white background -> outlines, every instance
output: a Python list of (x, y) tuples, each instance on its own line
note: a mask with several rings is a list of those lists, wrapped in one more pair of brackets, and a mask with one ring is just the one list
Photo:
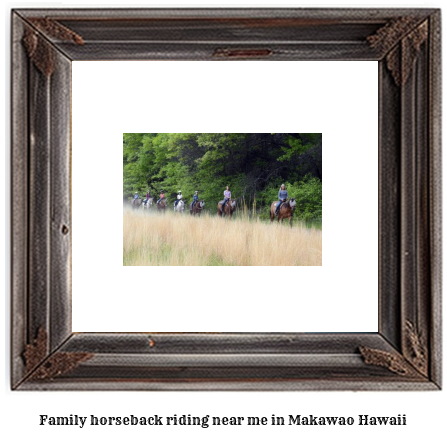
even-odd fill
[[(10, 436), (81, 437), (96, 437), (100, 433), (112, 437), (121, 437), (125, 434), (136, 437), (181, 435), (185, 437), (208, 436), (244, 436), (251, 435), (271, 437), (273, 432), (276, 436), (324, 437), (329, 436), (340, 437), (393, 437), (403, 435), (407, 437), (435, 436), (441, 437), (446, 435), (447, 429), (445, 418), (447, 399), (445, 391), (416, 393), (350, 392), (324, 393), (279, 392), (259, 393), (219, 393), (215, 392), (187, 393), (134, 393), (95, 392), (91, 393), (64, 392), (52, 393), (32, 393), (10, 392), (9, 387), (9, 347), (10, 327), (9, 304), (9, 216), (8, 207), (1, 219), (6, 243), (4, 252), (5, 262), (1, 264), (1, 278), (5, 278), (5, 300), (1, 315), (4, 332), (2, 339), (2, 385), (0, 429), (3, 436)], [(107, 428), (102, 430), (52, 427), (38, 427), (38, 415), (43, 414), (67, 416), (71, 414), (84, 415), (152, 415), (156, 413), (164, 416), (172, 414), (266, 416), (273, 414), (286, 416), (290, 414), (315, 415), (389, 415), (406, 414), (408, 426), (404, 428), (362, 427), (337, 428), (317, 427), (283, 428), (279, 430), (268, 427), (251, 430), (245, 427), (237, 428), (202, 429), (198, 428), (164, 429), (135, 429)], [(5, 39), (2, 67), (4, 82), (5, 116), (1, 120), (6, 146), (9, 140), (8, 102), (9, 78), (6, 69), (9, 65), (9, 8), (32, 6), (39, 7), (72, 6), (73, 4), (29, 2), (21, 3), (7, 3), (3, 18)], [(412, 6), (441, 7), (441, 2), (400, 2), (395, 0), (391, 6), (388, 2), (366, 3), (368, 7)], [(1, 182), (7, 207), (9, 202), (9, 151), (5, 147), (4, 178)], [(329, 6), (338, 4), (327, 2), (318, 6)], [(307, 6), (296, 3), (283, 6)], [(338, 6), (359, 6), (365, 2), (355, 4)], [(246, 1), (246, 5), (261, 5)]]
[[(187, 62), (99, 62), (73, 62), (73, 212), (73, 331), (276, 332), (376, 332), (378, 328), (378, 116), (377, 62)], [(122, 267), (122, 132), (288, 132), (323, 132), (323, 267)], [(187, 279), (201, 278), (203, 287), (189, 286)], [(218, 280), (225, 276), (232, 279), (232, 288)], [(106, 196), (107, 204), (98, 209), (98, 200)]]

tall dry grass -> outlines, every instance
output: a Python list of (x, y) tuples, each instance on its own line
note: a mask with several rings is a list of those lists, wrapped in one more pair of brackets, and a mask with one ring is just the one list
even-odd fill
[(229, 220), (207, 215), (192, 217), (188, 213), (176, 214), (169, 212), (165, 214), (126, 211), (123, 218), (123, 265), (128, 266), (206, 266), (225, 265), (248, 266), (322, 266), (322, 230), (310, 229), (295, 223), (293, 228), (254, 220), (241, 219)]

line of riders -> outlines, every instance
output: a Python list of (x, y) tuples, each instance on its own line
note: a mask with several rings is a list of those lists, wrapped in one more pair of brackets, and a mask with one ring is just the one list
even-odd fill
[[(161, 190), (160, 193), (159, 198), (156, 204), (160, 209), (164, 209), (167, 205), (167, 201), (165, 195), (164, 190)], [(142, 206), (151, 206), (153, 201), (153, 197), (148, 189), (145, 198), (142, 199)], [(177, 198), (174, 204), (174, 211), (177, 211), (177, 207), (181, 201), (183, 207), (184, 203), (182, 192), (180, 190), (177, 195)], [(198, 191), (195, 191), (192, 202), (190, 205), (190, 209), (191, 213), (194, 209), (194, 206), (199, 202), (199, 198)], [(135, 192), (134, 196), (132, 200), (132, 206), (138, 206), (138, 201), (140, 198), (138, 192)], [(204, 205), (204, 201), (200, 201), (202, 209)]]
[[(283, 183), (278, 193), (278, 200), (272, 203), (270, 211), (270, 217), (272, 222), (276, 216), (278, 220), (288, 218), (291, 225), (294, 210), (296, 206), (296, 202), (294, 198), (288, 198), (288, 193)], [(227, 215), (227, 216), (231, 217), (236, 207), (236, 201), (232, 199), (231, 192), (228, 185), (223, 193), (224, 199), (218, 202), (217, 211), (219, 216)], [(199, 201), (199, 192), (195, 191), (190, 207), (191, 214), (200, 213), (204, 206), (204, 201)], [(162, 189), (156, 204), (161, 209), (167, 207), (167, 202), (164, 191)], [(152, 196), (149, 189), (142, 201), (143, 205), (146, 206), (152, 205)], [(184, 207), (184, 202), (182, 192), (178, 191), (176, 200), (174, 204), (174, 211), (177, 211), (177, 205), (181, 202)], [(136, 191), (132, 200), (132, 205), (136, 206), (137, 202), (140, 198), (138, 193)]]

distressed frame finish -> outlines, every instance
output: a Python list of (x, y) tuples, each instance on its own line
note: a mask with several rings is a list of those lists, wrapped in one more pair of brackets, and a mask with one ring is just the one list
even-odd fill
[[(425, 390), (441, 388), (441, 113), (440, 10), (428, 9), (237, 9), (39, 10), (13, 10), (12, 15), (12, 187), (15, 201), (12, 205), (12, 388), (26, 390), (52, 389), (115, 390)], [(105, 60), (139, 60), (176, 59), (225, 61), (338, 60), (378, 60), (379, 90), (379, 333), (250, 333), (71, 333), (71, 62), (75, 60)]]

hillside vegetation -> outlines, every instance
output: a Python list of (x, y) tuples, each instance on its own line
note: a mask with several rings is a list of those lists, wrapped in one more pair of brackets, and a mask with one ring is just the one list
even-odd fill
[(170, 204), (176, 199), (177, 192), (181, 190), (186, 201), (191, 203), (194, 192), (198, 189), (200, 198), (210, 205), (215, 205), (222, 199), (225, 187), (229, 186), (233, 197), (240, 206), (242, 199), (249, 210), (255, 209), (262, 217), (267, 218), (270, 204), (276, 200), (281, 184), (285, 184), (290, 197), (296, 198), (297, 202), (295, 217), (306, 220), (322, 219), (322, 134), (314, 133), (283, 133), (279, 134), (261, 133), (124, 133), (123, 138), (123, 196), (126, 200), (137, 191), (144, 196), (149, 189), (155, 198), (163, 189)]

